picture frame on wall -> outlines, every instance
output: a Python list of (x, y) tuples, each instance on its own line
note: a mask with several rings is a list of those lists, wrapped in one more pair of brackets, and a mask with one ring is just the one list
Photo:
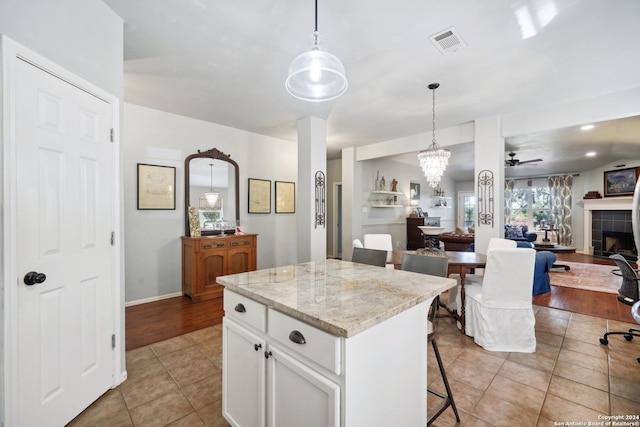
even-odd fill
[(640, 167), (633, 167), (635, 168), (630, 168), (607, 171), (604, 172), (604, 197), (628, 196), (633, 195), (635, 187), (640, 171)]
[(414, 182), (410, 182), (410, 200), (415, 200), (419, 201), (420, 199), (420, 183)]
[(271, 214), (271, 180), (248, 178), (248, 213), (263, 214)]
[(293, 182), (275, 181), (275, 213), (295, 213), (295, 183)]
[(137, 163), (137, 210), (176, 210), (175, 197), (175, 186), (176, 180), (175, 167)]

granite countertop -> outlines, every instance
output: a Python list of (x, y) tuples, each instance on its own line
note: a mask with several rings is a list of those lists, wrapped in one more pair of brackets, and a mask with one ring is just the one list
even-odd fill
[(351, 337), (422, 302), (431, 298), (456, 285), (456, 280), (338, 260), (329, 259), (250, 272), (218, 277), (217, 282), (230, 290), (261, 303), (332, 334), (343, 337)]

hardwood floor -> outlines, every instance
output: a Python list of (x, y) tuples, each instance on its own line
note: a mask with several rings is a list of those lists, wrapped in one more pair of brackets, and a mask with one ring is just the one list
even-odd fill
[[(213, 302), (207, 300), (193, 305), (188, 297), (183, 296), (129, 307), (125, 308), (126, 350), (128, 351), (214, 325), (220, 321), (214, 318)], [(614, 294), (552, 286), (551, 292), (535, 296), (532, 301), (535, 305), (554, 308), (584, 314), (631, 323), (635, 323), (630, 313), (630, 306), (620, 303)], [(558, 262), (564, 261), (596, 264), (615, 265), (612, 261), (595, 258), (584, 254), (557, 253)]]

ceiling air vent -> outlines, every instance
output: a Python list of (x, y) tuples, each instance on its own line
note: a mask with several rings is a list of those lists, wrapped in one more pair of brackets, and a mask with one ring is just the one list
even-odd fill
[(462, 38), (455, 28), (451, 27), (451, 28), (441, 31), (429, 37), (431, 41), (442, 54), (448, 54), (456, 52), (461, 49), (467, 46), (467, 45)]

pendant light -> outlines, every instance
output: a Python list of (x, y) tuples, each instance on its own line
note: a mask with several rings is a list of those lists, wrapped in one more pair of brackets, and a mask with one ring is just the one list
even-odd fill
[(211, 172), (211, 184), (210, 191), (205, 193), (205, 195), (207, 202), (212, 209), (215, 206), (217, 201), (219, 197), (219, 193), (213, 191), (213, 164), (210, 164)]
[(313, 102), (318, 102), (332, 100), (344, 94), (348, 86), (344, 66), (336, 56), (328, 52), (321, 50), (318, 29), (318, 1), (315, 0), (315, 30), (313, 34), (313, 43), (310, 50), (297, 56), (290, 64), (288, 76), (285, 83), (286, 90), (293, 96), (300, 99)]
[(436, 142), (435, 133), (435, 89), (439, 88), (439, 83), (432, 83), (427, 87), (432, 90), (433, 96), (432, 121), (432, 143), (428, 149), (420, 151), (417, 155), (423, 172), (430, 187), (437, 188), (441, 180), (442, 175), (448, 164), (450, 154), (449, 150), (440, 148)]

